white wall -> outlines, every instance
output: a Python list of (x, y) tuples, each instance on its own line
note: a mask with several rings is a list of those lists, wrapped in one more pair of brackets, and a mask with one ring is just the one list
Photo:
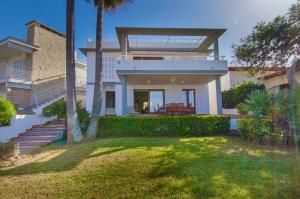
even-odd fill
[[(95, 69), (95, 52), (88, 52), (87, 55), (87, 79), (86, 100), (86, 108), (90, 113), (92, 109), (93, 97), (94, 89)], [(120, 81), (115, 71), (115, 66), (117, 59), (120, 55), (120, 53), (103, 53), (103, 67), (102, 78), (103, 82), (115, 82), (119, 83)]]
[(222, 91), (231, 89), (231, 88), (240, 84), (244, 82), (257, 82), (257, 79), (254, 77), (252, 77), (248, 76), (247, 72), (241, 71), (228, 71), (225, 75), (221, 76), (221, 89)]
[[(204, 84), (200, 85), (186, 85), (180, 84), (170, 85), (172, 84), (164, 85), (151, 85), (147, 84), (143, 85), (130, 85), (129, 83), (127, 90), (127, 103), (128, 107), (133, 107), (134, 105), (134, 97), (133, 93), (134, 89), (163, 89), (165, 92), (165, 103), (181, 103), (183, 102), (182, 95), (182, 90), (185, 89), (195, 89), (196, 107), (196, 113), (199, 114), (209, 114), (209, 109), (208, 90), (208, 86)], [(122, 98), (117, 98), (117, 95), (116, 97), (120, 104), (120, 102)]]

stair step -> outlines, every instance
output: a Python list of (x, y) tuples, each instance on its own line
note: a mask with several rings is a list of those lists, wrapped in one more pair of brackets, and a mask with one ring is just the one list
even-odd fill
[(48, 125), (33, 125), (32, 128), (64, 128), (66, 127), (62, 124), (52, 124)]
[(21, 136), (62, 136), (63, 134), (62, 132), (54, 133), (56, 132), (52, 133), (45, 133), (31, 132), (27, 132), (19, 134)]
[(48, 140), (50, 139), (46, 140), (17, 140), (12, 142), (15, 143), (20, 143), (18, 144), (25, 143), (49, 143), (53, 141), (54, 140)]
[(42, 132), (49, 131), (65, 131), (65, 128), (32, 128), (25, 130), (28, 131), (44, 131)]
[(30, 140), (55, 140), (59, 138), (61, 136), (55, 135), (56, 136), (50, 135), (52, 136), (22, 136), (16, 137), (11, 139), (11, 141), (15, 141)]
[(52, 143), (52, 141), (48, 142), (37, 142), (30, 141), (26, 142), (19, 142), (15, 143), (18, 144), (20, 149), (20, 146), (22, 148), (24, 146), (39, 146), (46, 145)]

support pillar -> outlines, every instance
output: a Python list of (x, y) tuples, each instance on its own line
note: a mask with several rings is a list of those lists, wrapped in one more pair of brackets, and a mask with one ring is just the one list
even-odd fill
[(127, 84), (128, 78), (126, 74), (124, 77), (123, 75), (121, 79), (122, 83), (122, 115), (127, 115), (127, 110), (128, 112), (127, 107)]
[(219, 48), (218, 39), (216, 39), (214, 43), (214, 58), (215, 60), (219, 60)]
[(128, 35), (126, 33), (122, 33), (121, 49), (122, 51), (122, 60), (126, 60), (127, 59), (128, 45)]
[(223, 114), (222, 98), (221, 85), (220, 76), (216, 76), (216, 80), (215, 78), (216, 84), (216, 89), (217, 105), (217, 114), (219, 115)]

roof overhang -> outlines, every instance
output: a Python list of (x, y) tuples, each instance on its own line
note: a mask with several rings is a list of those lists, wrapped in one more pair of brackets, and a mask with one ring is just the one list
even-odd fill
[[(205, 39), (196, 47), (192, 49), (190, 48), (186, 49), (184, 48), (168, 48), (167, 50), (173, 52), (171, 51), (178, 52), (186, 52), (184, 51), (192, 52), (190, 51), (208, 53), (209, 51), (208, 47), (209, 48), (214, 42), (217, 39), (227, 30), (225, 29), (211, 29), (189, 28), (149, 28), (129, 27), (116, 27), (116, 30), (120, 46), (121, 46), (122, 39), (122, 35), (126, 34), (127, 38), (129, 35), (137, 35), (160, 36), (196, 36), (205, 37)], [(129, 40), (127, 39), (127, 43), (128, 49), (129, 51), (134, 50), (132, 51), (137, 51), (141, 50), (146, 51), (156, 51), (165, 50), (164, 48), (162, 49), (142, 48), (144, 49), (133, 48), (131, 49), (129, 44)]]
[(38, 50), (39, 48), (38, 46), (30, 44), (26, 42), (12, 37), (9, 37), (0, 41), (0, 61), (3, 61), (21, 54), (28, 53), (32, 53)]

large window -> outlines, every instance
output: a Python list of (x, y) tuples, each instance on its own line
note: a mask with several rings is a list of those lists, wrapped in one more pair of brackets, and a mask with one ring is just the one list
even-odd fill
[(155, 113), (164, 108), (164, 91), (162, 90), (135, 90), (134, 93), (134, 103), (135, 111), (142, 113)]
[(195, 106), (195, 90), (193, 89), (183, 89), (182, 92), (182, 98), (185, 106), (194, 108)]

